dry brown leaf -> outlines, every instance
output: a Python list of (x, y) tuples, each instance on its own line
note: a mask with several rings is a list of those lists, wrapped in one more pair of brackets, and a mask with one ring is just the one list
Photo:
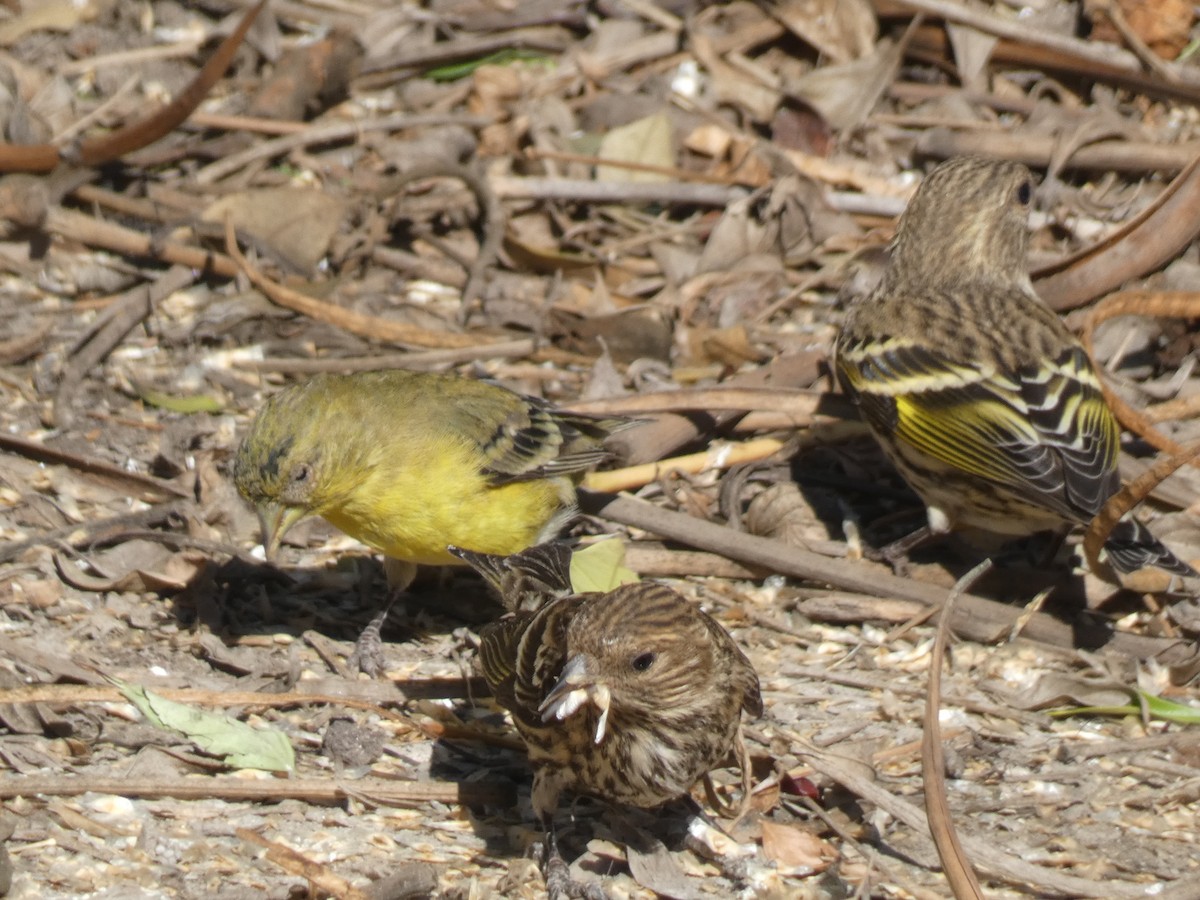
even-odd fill
[(947, 22), (946, 28), (954, 54), (960, 80), (965, 88), (983, 91), (986, 87), (985, 71), (998, 40), (996, 36), (962, 24)]
[(43, 2), (28, 4), (25, 12), (0, 26), (0, 46), (10, 46), (29, 34), (39, 31), (69, 32), (76, 27), (95, 18), (99, 13), (101, 4), (97, 2), (76, 2), (72, 0), (43, 0)]
[(767, 5), (770, 10), (789, 30), (837, 64), (863, 57), (873, 49), (878, 28), (873, 7), (865, 0), (788, 0), (782, 3)]
[(825, 841), (808, 831), (799, 827), (763, 820), (762, 825), (762, 840), (763, 852), (767, 859), (773, 861), (782, 873), (797, 876), (806, 876), (825, 870), (836, 856), (831, 846)]
[(626, 861), (635, 880), (641, 885), (660, 895), (681, 900), (691, 900), (702, 896), (695, 884), (691, 883), (686, 873), (675, 857), (661, 841), (642, 832), (640, 841), (630, 842), (626, 847)]
[[(658, 113), (612, 129), (605, 134), (601, 141), (597, 156), (610, 160), (667, 168), (674, 166), (675, 162), (674, 140), (671, 122), (665, 114)], [(596, 180), (603, 181), (665, 182), (671, 179), (662, 173), (602, 165), (597, 167)]]
[(550, 316), (550, 333), (560, 346), (573, 352), (594, 356), (606, 350), (616, 362), (625, 363), (644, 358), (669, 361), (672, 342), (672, 329), (664, 311), (656, 306), (642, 305), (606, 315), (583, 316), (562, 308), (552, 309)]
[(717, 51), (712, 40), (707, 35), (697, 32), (692, 35), (691, 49), (697, 60), (708, 73), (715, 99), (720, 103), (735, 106), (743, 110), (755, 121), (769, 118), (780, 102), (781, 94), (776, 87), (766, 85), (745, 75), (741, 71), (727, 63)]
[(1125, 706), (1129, 701), (1129, 691), (1127, 686), (1115, 680), (1099, 681), (1061, 673), (1050, 672), (1040, 676), (1030, 690), (1008, 696), (1008, 702), (1018, 709), (1035, 710), (1065, 706)]
[(260, 247), (269, 249), (276, 257), (298, 273), (311, 274), (328, 251), (329, 243), (340, 227), (345, 214), (345, 203), (327, 191), (289, 188), (266, 188), (240, 192), (220, 198), (202, 213), (202, 221), (220, 223), (228, 215), (237, 229), (253, 237)]
[(799, 97), (819, 112), (835, 131), (844, 131), (862, 123), (866, 118), (894, 78), (903, 55), (903, 46), (883, 39), (870, 54), (840, 65), (819, 68), (787, 84), (788, 93)]
[[(1174, 60), (1188, 43), (1195, 18), (1194, 4), (1186, 0), (1115, 0), (1129, 27), (1152, 51), (1164, 59)], [(1093, 28), (1089, 36), (1090, 40), (1124, 44), (1122, 37), (1105, 10), (1114, 0), (1084, 3), (1093, 20)]]

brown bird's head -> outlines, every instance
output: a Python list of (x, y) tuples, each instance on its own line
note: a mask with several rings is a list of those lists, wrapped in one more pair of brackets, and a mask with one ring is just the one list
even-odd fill
[(598, 713), (593, 741), (600, 745), (610, 727), (628, 728), (644, 725), (652, 730), (668, 725), (681, 726), (690, 719), (708, 715), (712, 706), (722, 707), (736, 720), (742, 708), (756, 715), (762, 711), (758, 683), (752, 667), (722, 627), (672, 589), (648, 581), (622, 586), (605, 595), (591, 595), (567, 626), (565, 663), (556, 683), (544, 697), (539, 711), (544, 721), (567, 719), (588, 704)]
[(940, 164), (929, 173), (909, 203), (900, 220), (892, 252), (890, 277), (931, 286), (986, 281), (1008, 284), (1028, 282), (1026, 255), (1028, 240), (1027, 220), (1034, 188), (1031, 172), (1022, 164), (976, 157), (957, 157)]

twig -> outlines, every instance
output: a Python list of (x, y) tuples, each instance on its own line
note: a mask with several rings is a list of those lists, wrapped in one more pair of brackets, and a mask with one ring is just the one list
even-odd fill
[(304, 878), (313, 887), (323, 894), (328, 893), (338, 900), (370, 900), (370, 895), (354, 887), (344, 879), (336, 875), (327, 867), (280, 843), (271, 841), (246, 828), (237, 828), (235, 834), (242, 840), (265, 849), (267, 858), (290, 873)]
[[(367, 682), (351, 678), (322, 678), (301, 682), (295, 690), (286, 693), (178, 688), (156, 688), (156, 694), (180, 703), (217, 708), (242, 706), (257, 709), (286, 709), (291, 707), (329, 704), (370, 710), (386, 718), (411, 721), (406, 714), (387, 710), (387, 706), (400, 706), (422, 700), (457, 699), (489, 696), (489, 690), (483, 678), (423, 678), (394, 682), (379, 680)], [(123, 696), (117, 689), (106, 684), (32, 684), (14, 688), (0, 689), (0, 705), (44, 704), (74, 706), (86, 703), (120, 703)], [(13, 645), (5, 642), (4, 648), (7, 652)]]
[(101, 221), (71, 209), (55, 208), (48, 211), (45, 226), (46, 231), (90, 246), (109, 250), (123, 255), (157, 260), (227, 277), (235, 277), (240, 273), (237, 265), (224, 254), (166, 241), (158, 241), (150, 235), (106, 221)]
[[(1031, 886), (1040, 893), (1046, 891), (1071, 896), (1106, 898), (1143, 898), (1155, 896), (1163, 885), (1131, 885), (1111, 880), (1099, 882), (1068, 875), (1035, 865), (1001, 850), (991, 844), (968, 837), (963, 844), (981, 866), (999, 878), (1028, 890)], [(799, 734), (790, 734), (793, 752), (819, 772), (837, 782), (861, 798), (879, 807), (918, 833), (928, 832), (928, 820), (917, 806), (889, 792), (863, 771), (861, 765), (854, 765), (815, 748)]]
[(724, 207), (746, 196), (747, 191), (742, 188), (717, 185), (676, 182), (624, 182), (558, 178), (494, 176), (491, 180), (492, 188), (501, 199), (596, 203), (625, 203), (632, 204), (665, 203)]
[(383, 805), (436, 802), (469, 805), (514, 803), (513, 787), (509, 783), (476, 781), (458, 783), (439, 781), (404, 782), (391, 779), (369, 777), (342, 784), (319, 778), (300, 778), (253, 781), (231, 776), (215, 776), (200, 778), (158, 778), (67, 776), (57, 775), (0, 777), (0, 799), (38, 794), (52, 796), (77, 796), (88, 792), (136, 798), (213, 799), (276, 802), (287, 799), (329, 804), (342, 802), (353, 796), (365, 795)]
[[(580, 500), (586, 511), (752, 565), (762, 566), (774, 572), (877, 596), (914, 600), (928, 606), (939, 606), (945, 601), (945, 589), (892, 575), (878, 568), (857, 561), (832, 559), (771, 539), (757, 537), (626, 496), (610, 497), (582, 491)], [(1025, 637), (1061, 647), (1077, 647), (1081, 642), (1139, 658), (1155, 657), (1167, 665), (1195, 657), (1197, 647), (1191, 643), (1114, 632), (1101, 625), (1092, 634), (1084, 634), (1080, 623), (1069, 624), (1039, 613), (1032, 618), (1023, 632)], [(1005, 637), (1022, 611), (975, 595), (963, 595), (954, 614), (953, 627), (957, 634), (982, 643), (990, 643)]]
[(1031, 273), (1039, 295), (1054, 309), (1060, 312), (1082, 305), (1158, 268), (1173, 259), (1193, 241), (1200, 227), (1200, 152), (1154, 199), (1150, 204), (1116, 231), (1078, 253)]
[(1105, 570), (1099, 560), (1099, 554), (1119, 520), (1145, 498), (1160, 483), (1182, 466), (1190, 463), (1194, 464), (1200, 455), (1200, 441), (1196, 441), (1177, 450), (1169, 456), (1158, 459), (1152, 466), (1109, 498), (1101, 510), (1090, 523), (1084, 535), (1083, 546), (1089, 565), (1094, 573)]
[(368, 357), (343, 357), (320, 359), (291, 359), (239, 360), (234, 363), (235, 367), (254, 371), (290, 374), (306, 374), (324, 372), (352, 372), (394, 368), (414, 370), (436, 369), (484, 359), (498, 359), (527, 356), (535, 352), (538, 343), (533, 339), (529, 338), (471, 346), (396, 354), (384, 354)]
[(31, 145), (0, 144), (0, 171), (49, 172), (65, 161), (89, 167), (99, 166), (154, 143), (179, 126), (200, 103), (227, 69), (247, 32), (268, 0), (261, 0), (244, 14), (233, 32), (223, 40), (193, 80), (165, 106), (146, 117), (99, 137), (85, 140), (61, 151), (53, 144)]
[[(1193, 318), (1200, 315), (1200, 292), (1171, 291), (1163, 292), (1130, 290), (1108, 296), (1091, 308), (1086, 314), (1080, 337), (1086, 351), (1097, 371), (1104, 371), (1097, 363), (1094, 350), (1094, 332), (1101, 323), (1112, 318), (1128, 315)], [(1106, 401), (1121, 425), (1141, 437), (1157, 449), (1174, 454), (1182, 453), (1183, 447), (1155, 427), (1150, 419), (1127, 403), (1102, 380), (1101, 387)]]
[(695, 475), (703, 472), (722, 469), (768, 458), (786, 446), (786, 442), (775, 438), (761, 438), (742, 442), (716, 442), (703, 452), (613, 470), (588, 472), (582, 483), (585, 488), (596, 491), (611, 493), (638, 488), (655, 481), (664, 475), (673, 471)]
[(246, 277), (273, 302), (322, 322), (331, 324), (363, 337), (404, 345), (427, 347), (479, 347), (479, 336), (447, 331), (437, 331), (367, 315), (320, 301), (272, 281), (250, 265), (238, 248), (232, 221), (226, 218), (226, 250)]
[(69, 60), (56, 67), (56, 72), (63, 77), (69, 78), (112, 66), (129, 67), (155, 61), (195, 55), (205, 41), (203, 38), (187, 38), (171, 44), (142, 47), (105, 54), (89, 55), (77, 60)]
[(85, 376), (114, 350), (129, 332), (152, 313), (156, 304), (194, 281), (195, 275), (192, 269), (176, 265), (154, 282), (137, 286), (116, 299), (106, 312), (110, 317), (106, 325), (75, 353), (64, 370), (54, 397), (52, 412), (53, 423), (62, 429), (70, 426), (74, 414), (72, 403), (79, 399), (79, 388)]
[(460, 125), (467, 127), (482, 127), (492, 123), (491, 117), (457, 114), (436, 114), (418, 115), (403, 113), (384, 117), (376, 120), (315, 124), (302, 131), (259, 143), (239, 153), (230, 155), (199, 170), (190, 180), (194, 184), (205, 186), (222, 179), (255, 161), (272, 158), (302, 147), (352, 140), (367, 132), (378, 131), (394, 131), (423, 126)]
[(957, 598), (992, 566), (990, 559), (985, 559), (957, 582), (948, 594), (940, 612), (934, 646), (931, 652), (922, 746), (922, 770), (926, 811), (930, 830), (948, 882), (957, 900), (984, 900), (977, 877), (955, 830), (946, 794), (944, 753), (942, 744), (939, 719), (941, 699), (941, 668), (944, 660), (952, 608)]
[(1100, 47), (1081, 39), (1061, 35), (1049, 29), (1026, 25), (1014, 18), (1002, 18), (953, 0), (894, 0), (901, 5), (949, 21), (969, 26), (985, 33), (1008, 39), (1022, 44), (1048, 48), (1107, 65), (1138, 71), (1141, 65), (1135, 56), (1110, 45)]
[[(945, 127), (935, 127), (921, 132), (917, 140), (917, 152), (922, 156), (940, 159), (961, 155), (985, 153), (990, 156), (1020, 162), (1037, 169), (1045, 169), (1061, 149), (1054, 137), (1028, 129), (1009, 129), (1002, 133), (977, 131), (951, 130)], [(1200, 144), (1194, 142), (1172, 145), (1143, 141), (1121, 140), (1103, 140), (1077, 147), (1065, 160), (1062, 168), (1067, 171), (1108, 171), (1139, 174), (1156, 172), (1175, 173), (1184, 170), (1200, 150)]]
[(433, 160), (418, 164), (387, 181), (376, 193), (385, 197), (400, 193), (405, 186), (415, 181), (437, 177), (448, 177), (462, 181), (474, 195), (482, 219), (480, 230), (482, 235), (475, 259), (467, 268), (467, 280), (461, 292), (461, 302), (464, 313), (474, 301), (482, 297), (484, 276), (488, 268), (496, 262), (503, 240), (506, 224), (505, 212), (488, 181), (466, 166), (455, 161)]
[(1179, 73), (1170, 63), (1160, 57), (1147, 45), (1130, 25), (1118, 3), (1108, 0), (1097, 0), (1092, 7), (1093, 14), (1101, 11), (1110, 21), (1134, 54), (1152, 71), (1166, 81), (1176, 83), (1182, 79)]

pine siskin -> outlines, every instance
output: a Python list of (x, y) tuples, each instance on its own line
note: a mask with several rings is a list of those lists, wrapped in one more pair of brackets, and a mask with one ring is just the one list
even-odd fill
[[(716, 621), (668, 587), (648, 581), (625, 585), (607, 593), (569, 593), (569, 555), (560, 544), (549, 544), (504, 559), (455, 550), (500, 590), (516, 591), (504, 599), (513, 612), (481, 631), (480, 669), (499, 703), (509, 710), (526, 743), (535, 772), (532, 802), (536, 814), (549, 833), (561, 791), (568, 790), (647, 809), (681, 796), (712, 769), (721, 766), (735, 748), (744, 757), (740, 734), (741, 714), (762, 715), (762, 702), (756, 672), (731, 637)], [(535, 581), (548, 587), (543, 603), (530, 603)], [(749, 772), (742, 758), (744, 784)]]
[(450, 543), (488, 553), (511, 554), (555, 535), (575, 513), (575, 481), (608, 456), (601, 443), (611, 433), (632, 424), (631, 420), (567, 413), (494, 384), (452, 375), (389, 370), (342, 375), (319, 375), (274, 394), (259, 413), (238, 451), (233, 469), (238, 491), (258, 509), (268, 555), (274, 552), (285, 533), (306, 516), (317, 515), (388, 557), (389, 583), (399, 591), (411, 582), (417, 564), (446, 565), (459, 562), (446, 549)]
[[(949, 160), (931, 171), (900, 218), (888, 269), (876, 290), (850, 305), (836, 343), (836, 365), (840, 381), (853, 398), (887, 454), (927, 506), (929, 533), (945, 533), (958, 524), (1013, 537), (1090, 522), (1121, 485), (1118, 472), (1119, 428), (1103, 397), (1098, 378), (1080, 342), (1036, 295), (1026, 269), (1027, 215), (1034, 188), (1029, 170), (1020, 164), (967, 157)], [(1120, 522), (1106, 545), (1110, 564), (1122, 573), (1152, 564), (1184, 576), (1196, 574), (1133, 519)]]

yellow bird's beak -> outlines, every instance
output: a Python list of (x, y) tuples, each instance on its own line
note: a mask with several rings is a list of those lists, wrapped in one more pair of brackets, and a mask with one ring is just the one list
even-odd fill
[(272, 502), (263, 502), (257, 506), (256, 510), (259, 518), (266, 559), (272, 559), (276, 553), (282, 539), (288, 531), (309, 514), (302, 507), (288, 506)]

